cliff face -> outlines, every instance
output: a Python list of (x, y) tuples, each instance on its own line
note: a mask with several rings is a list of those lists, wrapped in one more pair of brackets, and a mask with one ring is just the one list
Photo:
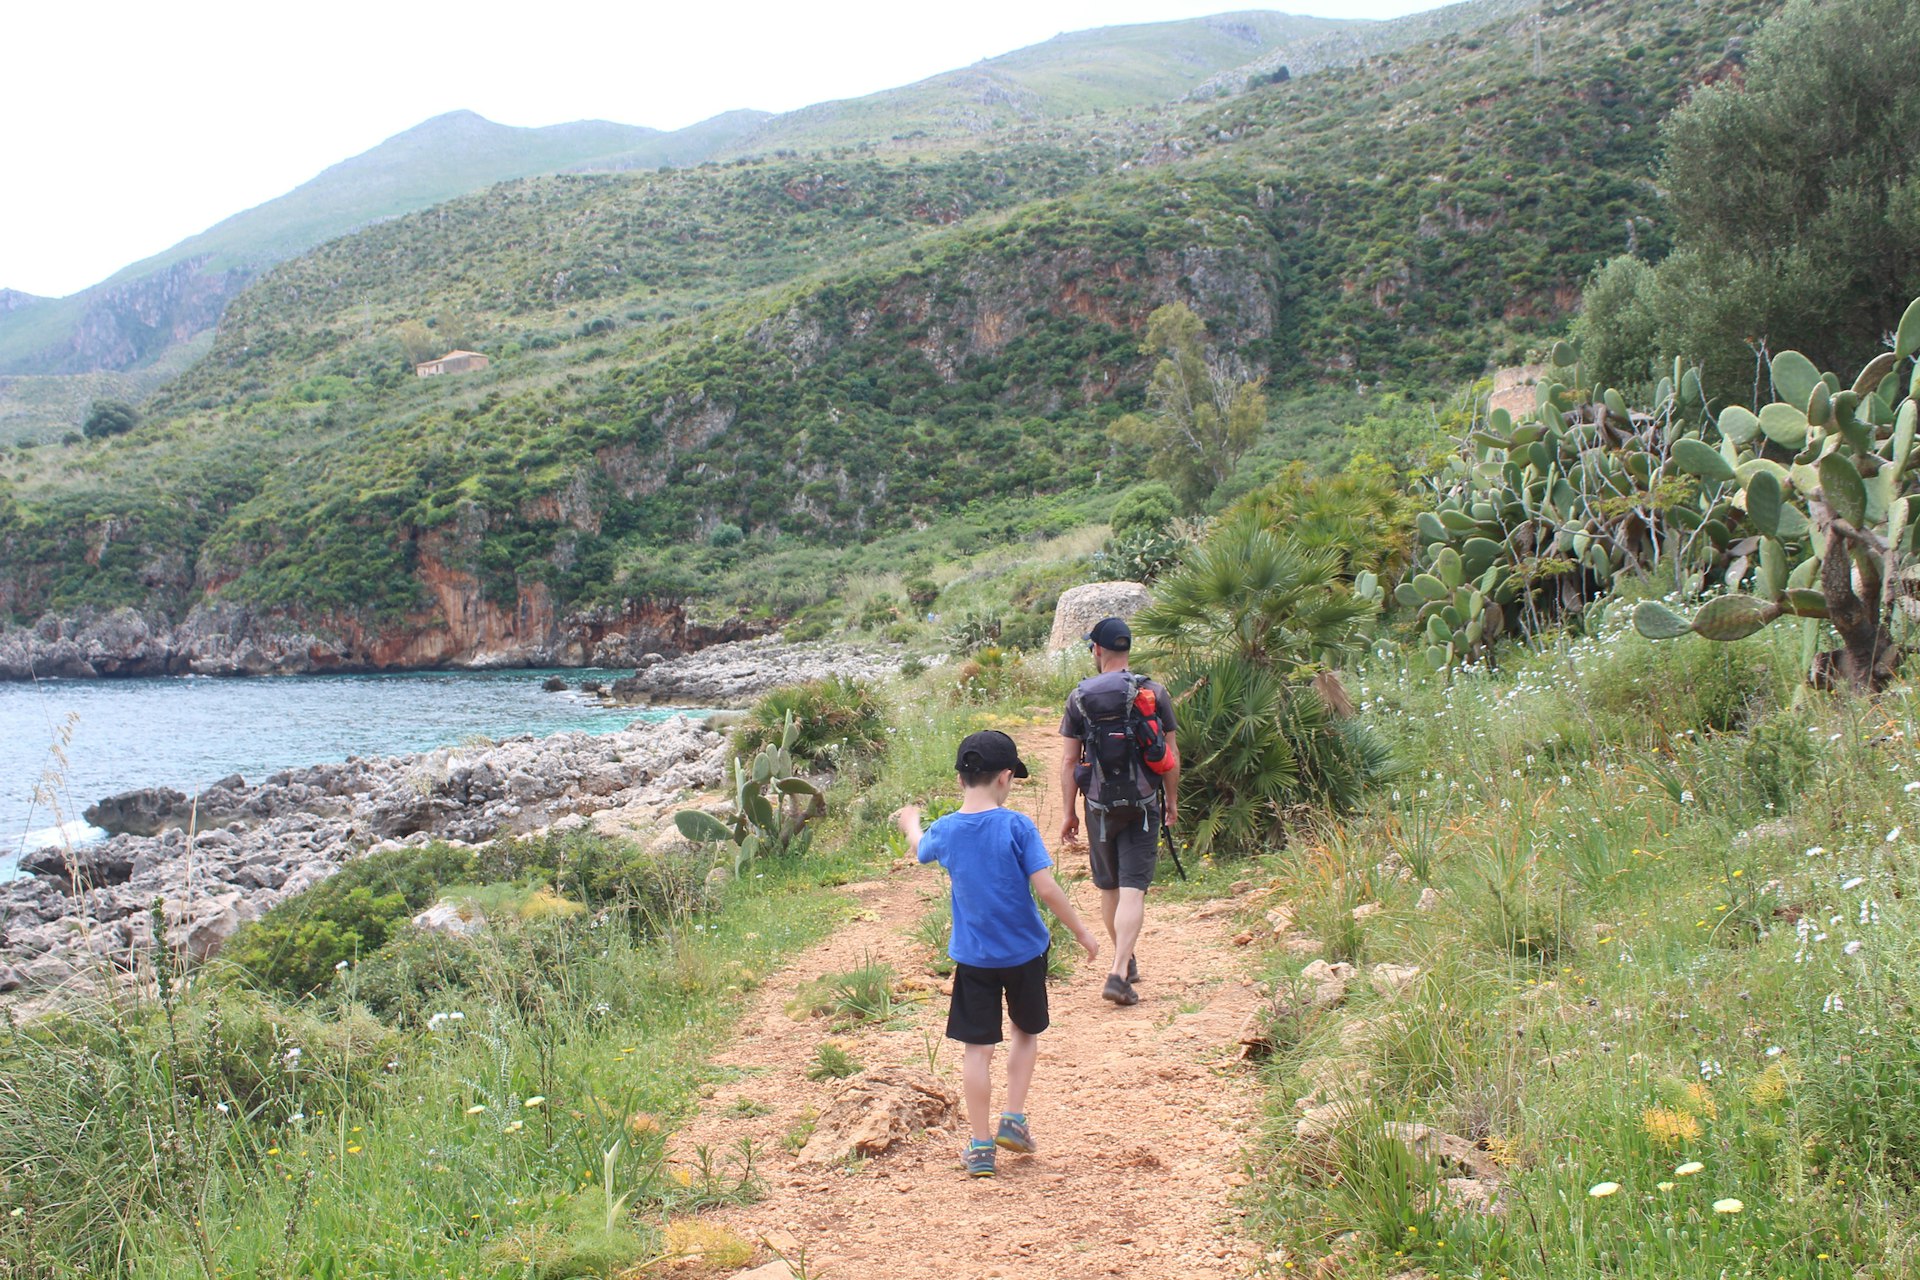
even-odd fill
[[(8, 373), (72, 374), (133, 369), (215, 326), (228, 302), (255, 277), (252, 269), (209, 270), (206, 256), (188, 259), (121, 284), (95, 287), (82, 295), (82, 305), (69, 330), (56, 343), (11, 362)], [(0, 311), (16, 309), (0, 301)]]

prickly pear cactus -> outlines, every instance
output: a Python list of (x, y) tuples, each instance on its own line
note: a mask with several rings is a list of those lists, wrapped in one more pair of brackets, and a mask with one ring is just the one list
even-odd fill
[[(1677, 442), (1672, 456), (1713, 506), (1718, 539), (1731, 557), (1720, 578), (1730, 593), (1705, 602), (1690, 618), (1657, 601), (1642, 602), (1633, 618), (1638, 631), (1653, 640), (1693, 633), (1718, 642), (1741, 639), (1784, 617), (1802, 618), (1803, 648), (1814, 684), (1869, 690), (1884, 688), (1907, 648), (1912, 630), (1910, 572), (1915, 563), (1916, 423), (1920, 416), (1920, 300), (1901, 319), (1893, 350), (1879, 354), (1848, 384), (1792, 350), (1773, 357), (1770, 368), (1776, 400), (1755, 413), (1737, 405), (1722, 409), (1714, 429)], [(1840, 639), (1840, 648), (1817, 652), (1822, 619)]]
[(1678, 576), (1700, 577), (1724, 560), (1724, 514), (1701, 498), (1674, 458), (1674, 448), (1706, 421), (1697, 372), (1678, 367), (1656, 387), (1653, 408), (1635, 411), (1616, 390), (1597, 394), (1580, 388), (1579, 351), (1561, 342), (1552, 355), (1555, 378), (1543, 382), (1533, 412), (1517, 424), (1506, 410), (1495, 410), (1433, 482), (1434, 506), (1417, 517), (1422, 571), (1395, 591), (1395, 601), (1414, 611), (1424, 655), (1437, 670), (1489, 660), (1500, 637), (1514, 630), (1531, 633), (1576, 619), (1588, 602), (1609, 592), (1622, 572), (1646, 572), (1672, 562)]

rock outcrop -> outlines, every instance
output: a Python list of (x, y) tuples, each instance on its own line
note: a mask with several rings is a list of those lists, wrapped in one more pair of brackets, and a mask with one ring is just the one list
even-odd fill
[(1129, 618), (1150, 603), (1151, 598), (1147, 588), (1141, 584), (1127, 581), (1104, 581), (1077, 586), (1062, 593), (1057, 603), (1047, 649), (1051, 654), (1079, 647), (1095, 623), (1108, 616)]
[(614, 682), (609, 693), (614, 701), (624, 705), (660, 704), (708, 707), (739, 707), (775, 687), (835, 676), (872, 680), (898, 671), (900, 656), (820, 642), (787, 643), (777, 636), (717, 645), (671, 659), (643, 655), (634, 675)]
[(473, 843), (548, 826), (567, 816), (626, 806), (661, 806), (684, 791), (718, 783), (726, 754), (725, 739), (691, 719), (677, 717), (604, 735), (523, 736), (483, 748), (457, 747), (386, 759), (355, 759), (276, 773), (255, 786), (232, 778), (204, 791), (191, 835), (180, 818), (193, 804), (178, 792), (146, 791), (106, 800), (89, 812), (133, 814), (155, 834), (120, 834), (73, 849), (42, 849), (21, 859), (21, 878), (0, 883), (0, 991), (54, 985), (85, 969), (132, 967), (153, 942), (152, 906), (162, 902), (168, 943), (196, 960), (212, 955), (233, 931), (274, 904), (324, 879), (346, 861), (372, 848), (440, 839)]

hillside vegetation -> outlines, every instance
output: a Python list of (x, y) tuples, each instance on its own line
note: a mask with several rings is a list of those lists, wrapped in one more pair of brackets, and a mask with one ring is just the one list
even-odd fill
[[(768, 160), (677, 173), (536, 178), (383, 224), (278, 268), (233, 305), (211, 355), (160, 395), (144, 429), (108, 445), (35, 456), (0, 492), (0, 608), (15, 619), (96, 604), (184, 609), (209, 597), (300, 615), (306, 624), (419, 615), (424, 577), (450, 570), (502, 603), (538, 583), (566, 608), (651, 591), (699, 594), (714, 584), (655, 567), (724, 525), (746, 531), (750, 555), (795, 539), (841, 544), (991, 497), (1092, 491), (1142, 467), (1100, 428), (1137, 403), (1150, 360), (1137, 346), (1147, 313), (1173, 300), (1190, 303), (1243, 374), (1291, 387), (1352, 380), (1412, 385), (1475, 373), (1558, 324), (1590, 266), (1633, 241), (1657, 245), (1663, 218), (1651, 188), (1654, 125), (1766, 6), (1714, 10), (1596, 0), (1555, 10), (1539, 29), (1497, 26), (1172, 116), (1151, 143), (1089, 123), (1080, 135), (988, 151)], [(420, 383), (407, 374), (408, 343), (477, 344), (495, 358), (485, 375)]]

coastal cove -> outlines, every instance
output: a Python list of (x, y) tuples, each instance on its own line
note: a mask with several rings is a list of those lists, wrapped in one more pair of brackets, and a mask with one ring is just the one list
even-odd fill
[[(236, 772), (252, 783), (277, 770), (360, 757), (394, 756), (482, 738), (569, 731), (612, 732), (636, 720), (663, 720), (673, 708), (608, 707), (577, 691), (577, 684), (620, 672), (514, 670), (483, 672), (420, 672), (348, 676), (290, 676), (253, 679), (192, 677), (54, 681), (0, 685), (0, 879), (11, 877), (19, 851), (54, 842), (56, 821), (79, 819), (84, 808), (104, 797), (140, 787), (171, 786), (188, 792)], [(34, 797), (44, 784), (57, 789), (59, 814)], [(561, 674), (571, 688), (549, 693), (541, 685), (550, 674)], [(57, 755), (55, 750), (70, 727), (71, 737)]]

